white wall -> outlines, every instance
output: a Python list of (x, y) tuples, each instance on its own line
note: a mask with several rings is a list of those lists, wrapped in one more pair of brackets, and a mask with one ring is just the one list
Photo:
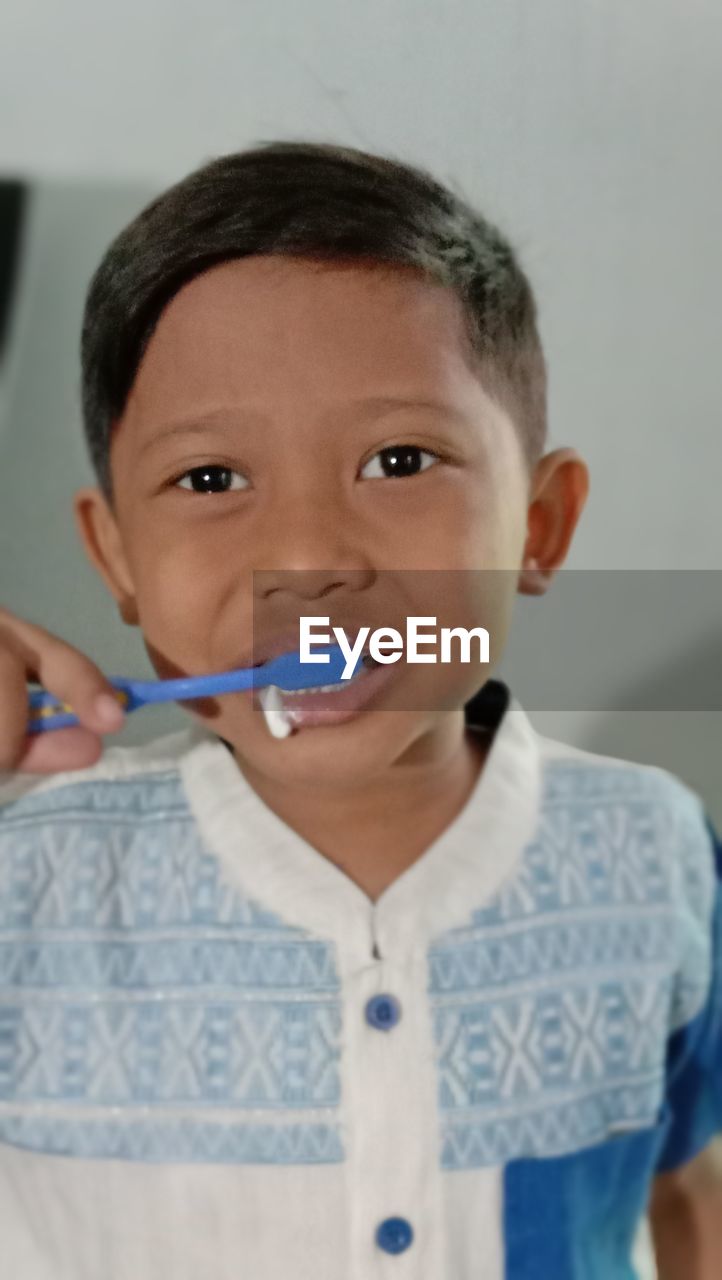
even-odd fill
[[(74, 487), (90, 479), (78, 430), (78, 334), (84, 285), (111, 235), (159, 188), (219, 152), (279, 136), (340, 141), (420, 162), (459, 188), (509, 231), (536, 286), (551, 374), (551, 445), (575, 443), (592, 467), (592, 494), (567, 565), (579, 569), (722, 569), (719, 500), (722, 467), (719, 228), (722, 224), (722, 8), (713, 0), (578, 0), (419, 3), (370, 0), (363, 6), (324, 0), (277, 4), (123, 0), (124, 4), (6, 0), (0, 12), (0, 170), (40, 178), (0, 439), (0, 600), (86, 646), (108, 670), (149, 671), (137, 634), (122, 627), (77, 547), (68, 504)], [(544, 730), (609, 752), (661, 762), (690, 779), (722, 818), (722, 712), (691, 715), (534, 715)], [(653, 651), (624, 680), (682, 679), (700, 639), (692, 623), (686, 652), (661, 631)], [(129, 721), (126, 741), (149, 737), (182, 713), (152, 711)], [(710, 617), (721, 619), (719, 575), (710, 572)]]

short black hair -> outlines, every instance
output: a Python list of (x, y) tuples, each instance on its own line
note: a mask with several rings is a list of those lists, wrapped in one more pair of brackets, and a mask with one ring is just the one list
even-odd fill
[(486, 388), (511, 413), (530, 467), (540, 457), (546, 437), (546, 366), (537, 327), (537, 310), (531, 287), (507, 238), (461, 196), (423, 169), (395, 159), (329, 143), (301, 141), (273, 141), (211, 160), (155, 198), (110, 244), (91, 280), (86, 299), (81, 337), (83, 426), (93, 468), (105, 496), (112, 502), (109, 450), (111, 427), (122, 415), (143, 354), (164, 307), (186, 282), (220, 262), (265, 254), (414, 267), (456, 292), (463, 304), (467, 332)]

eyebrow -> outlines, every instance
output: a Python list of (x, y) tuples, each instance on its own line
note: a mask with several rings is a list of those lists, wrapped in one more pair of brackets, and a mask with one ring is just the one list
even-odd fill
[[(463, 411), (443, 401), (430, 398), (411, 398), (387, 396), (378, 396), (358, 399), (349, 403), (351, 408), (364, 410), (363, 416), (379, 416), (401, 410), (428, 410), (455, 420), (468, 427), (471, 421)], [(185, 436), (205, 436), (212, 427), (220, 425), (242, 425), (243, 411), (235, 408), (222, 408), (187, 418), (181, 418), (160, 428), (156, 434), (141, 447), (140, 454), (170, 438)]]

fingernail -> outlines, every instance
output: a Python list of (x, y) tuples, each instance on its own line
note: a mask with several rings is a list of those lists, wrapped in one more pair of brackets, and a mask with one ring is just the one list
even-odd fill
[(120, 705), (116, 698), (106, 692), (97, 696), (94, 702), (94, 707), (99, 719), (110, 727), (121, 725), (124, 715)]

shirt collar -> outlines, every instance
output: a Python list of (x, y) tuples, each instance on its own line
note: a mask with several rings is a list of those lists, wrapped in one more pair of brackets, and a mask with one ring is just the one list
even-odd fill
[(195, 743), (180, 762), (182, 781), (202, 836), (238, 890), (283, 919), (284, 923), (336, 941), (340, 954), (350, 964), (370, 962), (375, 944), (382, 958), (402, 958), (418, 948), (426, 948), (434, 935), (467, 923), (471, 912), (486, 904), (515, 871), (536, 824), (540, 797), (540, 755), (538, 738), (521, 706), (501, 681), (491, 680), (464, 706), (467, 726), (494, 730), (491, 745), (478, 781), (462, 810), (411, 866), (392, 882), (375, 902), (347, 875), (285, 823), (260, 798), (241, 773), (225, 741), (201, 728)]

